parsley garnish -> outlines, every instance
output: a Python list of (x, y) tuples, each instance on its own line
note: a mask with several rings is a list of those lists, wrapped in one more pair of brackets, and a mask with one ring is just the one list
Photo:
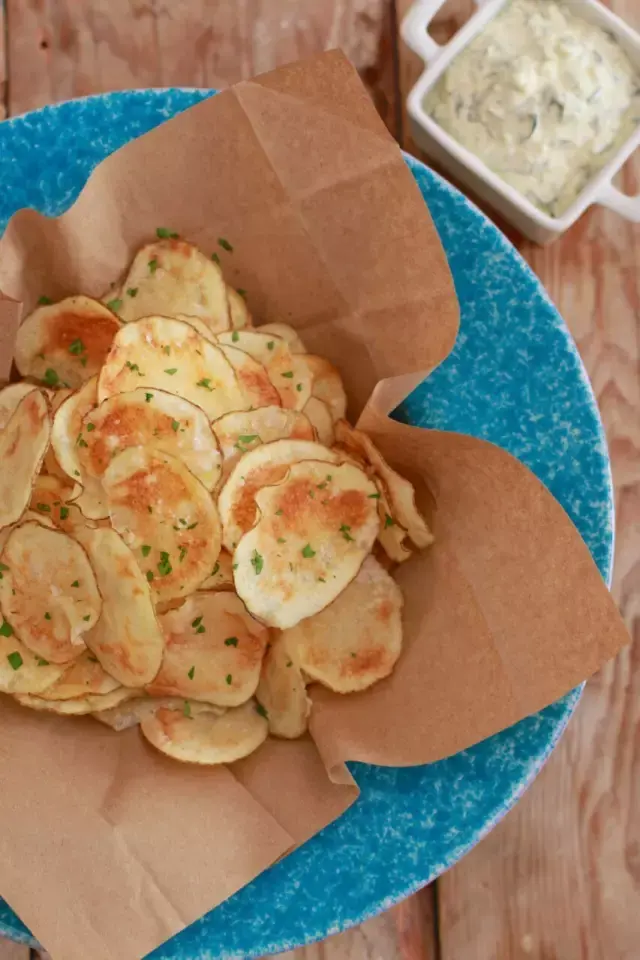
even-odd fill
[(83, 617), (83, 621), (87, 622), (91, 619), (91, 615), (90, 614)]
[(354, 538), (350, 535), (350, 531), (351, 527), (345, 524), (342, 524), (339, 529), (343, 535), (344, 539), (348, 542), (354, 542)]
[(257, 435), (243, 435), (238, 438), (239, 442), (243, 444), (249, 444), (260, 437)]
[(203, 387), (211, 391), (214, 389), (210, 386), (211, 382), (210, 378), (203, 378), (195, 384), (196, 386)]
[(180, 562), (182, 562), (187, 552), (187, 548), (183, 546), (180, 548), (179, 561)]
[(256, 575), (260, 574), (262, 570), (264, 565), (264, 561), (262, 556), (255, 549), (251, 559), (251, 563), (254, 569)]
[(178, 238), (178, 233), (167, 228), (163, 227), (158, 227), (156, 230), (156, 234), (158, 238), (163, 239), (169, 238), (174, 239)]
[(51, 512), (51, 507), (49, 504), (41, 503), (37, 503), (37, 509), (42, 512), (47, 512), (47, 513)]
[(153, 275), (156, 271), (158, 267), (158, 262), (157, 258), (154, 258), (148, 262), (148, 268)]
[(40, 666), (45, 666), (49, 665), (49, 661), (43, 658), (39, 657), (37, 659), (37, 665)]
[(14, 671), (19, 669), (23, 664), (23, 659), (19, 652), (15, 651), (6, 656), (9, 663)]
[(272, 340), (267, 343), (267, 348), (271, 351), (273, 350), (275, 345), (275, 341)]
[(281, 376), (285, 378), (293, 378), (293, 371), (282, 372)]
[(141, 552), (143, 557), (147, 557), (149, 554), (151, 550), (151, 546), (149, 545), (142, 545), (141, 548)]
[(266, 719), (268, 718), (268, 713), (266, 709), (259, 703), (256, 703), (256, 712), (261, 716)]
[(177, 372), (177, 368), (169, 368), (164, 370), (164, 372), (168, 375), (172, 376)]
[(50, 621), (52, 618), (50, 613), (49, 612), (45, 612), (44, 616), (45, 620), (46, 620)]
[(110, 301), (106, 304), (109, 309), (116, 313), (121, 309), (123, 305), (123, 300), (117, 298)]
[(279, 516), (283, 515), (283, 511), (284, 510), (280, 509), (275, 512), (276, 517), (277, 516)]
[(69, 515), (69, 508), (64, 506), (62, 506), (59, 511), (60, 519), (63, 520), (67, 519)]
[(219, 238), (218, 243), (221, 248), (229, 252), (233, 252), (233, 246), (229, 242), (229, 241), (224, 238)]
[(184, 717), (188, 718), (192, 718), (191, 707), (190, 703), (188, 701), (184, 701), (183, 708), (183, 713)]
[(239, 288), (238, 287), (237, 292), (244, 299), (246, 299), (247, 295), (247, 291), (243, 288)]
[(39, 305), (48, 305), (53, 303), (52, 299), (45, 295), (41, 295), (37, 301)]
[(161, 557), (160, 563), (157, 564), (158, 573), (162, 576), (166, 576), (172, 573), (172, 567), (169, 558), (169, 553), (162, 551), (160, 555)]
[(56, 371), (52, 368), (47, 368), (44, 375), (44, 380), (45, 384), (51, 387), (57, 386), (59, 383), (59, 377)]
[(371, 499), (380, 499), (381, 496), (379, 492), (376, 493), (368, 495), (368, 498)]
[(179, 430), (180, 425), (179, 421), (175, 420), (172, 420), (171, 425), (173, 431), (176, 432)]
[(170, 345), (164, 345), (162, 348), (163, 352), (167, 355), (170, 355)]
[(205, 632), (205, 627), (204, 625), (200, 625), (195, 629), (196, 634), (201, 634)]
[(91, 423), (87, 423), (86, 426), (87, 433), (88, 432), (92, 432), (94, 429), (95, 431), (95, 424)]
[(220, 260), (219, 255), (215, 252), (211, 254), (211, 258), (215, 263), (220, 264)]
[(395, 525), (395, 522), (391, 516), (387, 513), (385, 513), (385, 518), (384, 527), (385, 529), (394, 525)]
[(239, 334), (237, 330), (232, 331), (232, 342), (238, 342), (239, 340)]
[(316, 553), (308, 543), (304, 547), (301, 552), (304, 558), (310, 558), (315, 557)]
[(321, 582), (326, 583), (326, 579), (323, 577), (317, 577), (318, 581)]
[(224, 644), (227, 646), (232, 646), (237, 647), (238, 645), (238, 638), (236, 637), (230, 637), (226, 639), (225, 638)]
[(137, 286), (136, 288), (128, 288), (126, 292), (129, 297), (133, 298), (137, 295), (138, 291), (138, 290)]
[(76, 580), (71, 583), (71, 587), (78, 588), (80, 584), (79, 585), (79, 580)]
[(201, 624), (203, 617), (204, 616), (200, 616), (198, 617), (192, 621), (191, 625), (193, 628), (197, 628)]
[(198, 524), (198, 521), (195, 521), (195, 522), (186, 526), (186, 530), (191, 530), (196, 528)]
[(11, 568), (5, 564), (1, 562), (0, 563), (0, 571), (7, 571)]
[(152, 571), (147, 571), (146, 576), (148, 582), (152, 582), (154, 578), (154, 575)]
[(149, 403), (153, 397), (153, 395), (154, 394), (146, 392), (148, 393), (145, 393), (145, 402)]
[(133, 372), (137, 372), (140, 377), (142, 377), (145, 375), (140, 369), (137, 363), (133, 363), (127, 360), (124, 365)]
[(9, 637), (13, 635), (13, 629), (11, 625), (7, 621), (3, 619), (2, 625), (0, 627), (0, 636)]
[(83, 447), (85, 448), (89, 446), (82, 436), (82, 434), (79, 434), (76, 442), (79, 447)]
[(72, 341), (68, 348), (68, 352), (73, 355), (79, 355), (84, 352), (85, 348), (83, 341), (79, 338)]
[(279, 537), (278, 539), (277, 537), (277, 542), (280, 543), (286, 543), (286, 539), (284, 538)]
[(231, 685), (232, 681), (232, 675), (230, 674), (229, 673), (226, 677), (226, 681), (227, 685)]
[(192, 666), (188, 672), (187, 676), (188, 674), (189, 679), (193, 679), (194, 678), (195, 670), (195, 666)]
[(214, 576), (219, 572), (220, 566), (219, 562), (216, 562), (211, 575)]

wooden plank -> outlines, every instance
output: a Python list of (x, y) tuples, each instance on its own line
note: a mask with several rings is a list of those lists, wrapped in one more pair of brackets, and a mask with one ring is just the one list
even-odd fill
[(0, 0), (0, 121), (6, 117), (7, 99), (6, 64), (5, 43), (6, 23), (3, 0)]
[(0, 960), (30, 960), (30, 950), (28, 946), (17, 944), (0, 937)]
[[(640, 722), (640, 294), (637, 269), (640, 258), (640, 230), (602, 209), (590, 211), (563, 239), (544, 249), (520, 240), (517, 245), (550, 292), (573, 333), (593, 383), (608, 434), (617, 499), (617, 543), (614, 592), (634, 638), (634, 645), (592, 680), (562, 742), (533, 787), (501, 825), (465, 859), (437, 882), (441, 960), (636, 960), (640, 941), (640, 918), (637, 908), (640, 892), (640, 756), (637, 750)], [(472, 0), (452, 0), (432, 32), (436, 39), (447, 39), (467, 17)], [(422, 70), (419, 61), (401, 45), (398, 59), (402, 100)], [(608, 5), (638, 29), (640, 16), (635, 0), (616, 0)], [(627, 163), (622, 184), (629, 194), (640, 191), (640, 158)], [(419, 155), (405, 125), (405, 146)], [(410, 4), (409, 0), (398, 0), (399, 19)]]

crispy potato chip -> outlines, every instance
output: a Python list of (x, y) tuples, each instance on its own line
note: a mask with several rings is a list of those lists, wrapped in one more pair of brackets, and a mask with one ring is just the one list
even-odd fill
[(339, 693), (349, 693), (365, 689), (390, 674), (401, 652), (402, 640), (402, 593), (393, 579), (373, 557), (367, 557), (355, 578), (331, 604), (321, 611), (283, 632), (282, 639), (286, 649), (295, 652), (295, 660), (306, 676)]
[(346, 416), (347, 399), (341, 376), (334, 366), (322, 357), (306, 354), (301, 360), (306, 366), (311, 379), (311, 395), (327, 404), (334, 422)]
[[(181, 698), (153, 698), (146, 696), (139, 696), (123, 702), (119, 705), (107, 710), (103, 710), (95, 714), (95, 718), (106, 725), (119, 732), (137, 725), (144, 719), (154, 714), (161, 708), (182, 712), (185, 708), (185, 701)], [(196, 715), (200, 712), (222, 716), (226, 710), (222, 708), (216, 708), (211, 705), (189, 702), (187, 709), (190, 711), (190, 715)]]
[(51, 428), (46, 398), (40, 390), (34, 389), (20, 400), (0, 435), (0, 528), (8, 526), (18, 521), (26, 509), (49, 443)]
[(140, 687), (152, 680), (160, 667), (164, 645), (163, 634), (154, 610), (150, 587), (131, 551), (114, 530), (104, 528), (80, 532), (79, 538), (86, 550), (92, 563), (103, 600), (102, 614), (97, 624), (84, 638), (87, 646), (98, 659), (101, 666), (123, 686)]
[(121, 688), (121, 684), (106, 672), (92, 652), (86, 650), (69, 666), (65, 670), (59, 679), (39, 695), (42, 699), (52, 701), (56, 700), (60, 701), (76, 699), (92, 695), (105, 695)]
[(306, 416), (302, 413), (277, 406), (264, 406), (254, 410), (242, 411), (228, 414), (213, 422), (212, 426), (221, 448), (223, 459), (223, 476), (227, 477), (235, 464), (243, 454), (261, 444), (287, 438), (313, 441), (315, 437), (312, 425)]
[(179, 761), (209, 765), (229, 763), (247, 756), (255, 751), (264, 741), (268, 734), (268, 725), (266, 720), (257, 710), (255, 702), (250, 701), (243, 705), (227, 711), (221, 716), (211, 708), (207, 711), (195, 710), (188, 700), (181, 710), (158, 709), (153, 715), (141, 720), (141, 730), (146, 739), (158, 750)]
[(27, 510), (15, 524), (0, 529), (0, 553), (8, 539), (10, 534), (16, 527), (25, 522), (30, 521), (35, 521), (50, 529), (56, 529), (56, 526), (47, 514), (30, 510)]
[(214, 345), (218, 345), (217, 337), (204, 321), (196, 317), (190, 316), (183, 314), (177, 314), (175, 318), (186, 323), (199, 333), (205, 339)]
[(67, 668), (67, 664), (53, 664), (31, 652), (27, 647), (18, 640), (8, 622), (3, 620), (0, 630), (0, 691), (13, 694), (40, 694), (57, 681)]
[(35, 384), (26, 382), (20, 382), (8, 385), (0, 390), (0, 430), (5, 428), (21, 400), (30, 393), (38, 388)]
[(231, 556), (226, 550), (222, 549), (209, 577), (200, 585), (199, 590), (205, 591), (210, 590), (230, 590), (234, 589), (233, 573), (232, 565), (233, 561)]
[(346, 421), (342, 420), (336, 423), (336, 441), (347, 450), (363, 457), (375, 473), (383, 482), (392, 510), (392, 514), (384, 519), (388, 527), (397, 522), (406, 529), (409, 537), (418, 548), (428, 547), (433, 541), (433, 536), (426, 523), (416, 507), (414, 489), (410, 482), (399, 475), (389, 466), (368, 436), (364, 433), (351, 427)]
[(105, 495), (100, 480), (86, 472), (80, 454), (87, 444), (84, 428), (84, 418), (95, 409), (96, 401), (97, 377), (93, 377), (64, 401), (59, 407), (53, 419), (51, 442), (59, 465), (69, 478), (78, 482), (82, 489), (75, 502), (85, 517), (94, 520), (104, 519), (109, 516)]
[(256, 694), (256, 698), (266, 711), (270, 734), (283, 738), (292, 739), (302, 736), (306, 732), (311, 708), (311, 702), (306, 693), (305, 680), (299, 667), (290, 654), (287, 644), (286, 633), (277, 636), (266, 653)]
[(385, 485), (379, 478), (373, 477), (379, 496), (377, 503), (380, 526), (378, 537), (378, 541), (389, 559), (399, 563), (403, 562), (411, 557), (412, 553), (406, 544), (407, 530), (392, 516), (392, 508), (389, 502)]
[(215, 332), (229, 329), (230, 323), (226, 286), (219, 266), (193, 245), (179, 239), (169, 238), (150, 243), (140, 249), (135, 257), (119, 294), (117, 312), (123, 321), (129, 322), (156, 314), (172, 317), (179, 313), (200, 318)]
[(330, 447), (333, 445), (335, 438), (333, 421), (329, 407), (324, 401), (312, 396), (307, 402), (303, 411), (313, 426), (318, 440), (324, 445)]
[(47, 700), (42, 697), (28, 694), (15, 696), (16, 701), (23, 706), (38, 710), (51, 712), (62, 715), (85, 715), (112, 708), (135, 695), (136, 691), (132, 691), (122, 687), (105, 694), (89, 695), (67, 700)]
[[(58, 462), (52, 443), (50, 444), (44, 458), (41, 470), (42, 474), (59, 477), (61, 479), (67, 479), (67, 475)], [(72, 395), (73, 390), (65, 388), (47, 391), (50, 411), (50, 416), (53, 423), (56, 413), (60, 406), (66, 399)]]
[(291, 353), (298, 354), (302, 354), (306, 353), (306, 348), (297, 331), (289, 325), (284, 323), (275, 322), (260, 325), (257, 329), (259, 333), (264, 333), (276, 336), (284, 340), (289, 347)]
[(168, 454), (133, 446), (115, 457), (102, 478), (113, 526), (131, 548), (141, 569), (151, 584), (158, 601), (165, 601), (186, 596), (197, 588), (211, 573), (220, 551), (221, 541), (220, 522), (216, 506), (208, 491), (181, 461)]
[(286, 342), (281, 338), (254, 330), (245, 329), (219, 334), (218, 339), (220, 344), (238, 348), (248, 354), (264, 366), (272, 383), (278, 392), (282, 406), (291, 409), (302, 410), (311, 394), (311, 374), (306, 364), (299, 355), (294, 355)]
[(265, 486), (254, 494), (259, 514), (258, 522), (240, 540), (234, 554), (234, 579), (237, 592), (251, 613), (268, 625), (285, 629), (320, 611), (335, 599), (356, 575), (376, 538), (379, 526), (375, 485), (360, 468), (351, 463), (332, 464), (316, 461), (303, 461), (291, 465), (286, 479), (274, 486)]
[(227, 285), (227, 293), (230, 313), (231, 327), (233, 329), (251, 328), (253, 325), (250, 313), (247, 306), (245, 299), (240, 293), (231, 287)]
[(218, 592), (196, 593), (181, 607), (160, 617), (165, 639), (165, 649), (159, 673), (146, 689), (151, 696), (178, 696), (226, 707), (236, 706), (248, 700), (255, 692), (268, 639), (268, 630), (249, 615), (244, 605), (234, 592)]
[(28, 521), (17, 526), (8, 537), (2, 553), (3, 575), (0, 581), (0, 605), (3, 615), (19, 639), (34, 653), (52, 663), (65, 663), (79, 656), (85, 648), (84, 636), (100, 618), (102, 602), (92, 567), (85, 551), (76, 540), (61, 531), (48, 529), (38, 522)]
[(17, 333), (15, 347), (15, 363), (21, 375), (34, 377), (51, 387), (62, 386), (76, 388), (99, 371), (108, 353), (114, 337), (121, 325), (114, 313), (100, 302), (84, 296), (73, 296), (54, 304), (38, 307), (24, 320)]
[(339, 454), (311, 441), (284, 439), (260, 445), (243, 456), (235, 466), (219, 494), (218, 506), (223, 527), (223, 544), (231, 554), (240, 539), (253, 525), (256, 519), (255, 494), (261, 487), (279, 482), (285, 478), (289, 464), (302, 460), (323, 460), (329, 463), (338, 463)]
[(247, 353), (232, 346), (220, 344), (220, 348), (235, 372), (246, 403), (251, 408), (280, 405), (280, 395), (271, 381), (265, 367)]
[(36, 480), (30, 502), (30, 512), (40, 520), (43, 518), (50, 521), (52, 525), (67, 532), (71, 532), (78, 524), (83, 524), (87, 522), (76, 505), (70, 502), (77, 498), (82, 488), (65, 475), (63, 480), (59, 476), (41, 475)]
[(150, 316), (124, 326), (116, 337), (99, 378), (98, 397), (100, 403), (114, 394), (129, 392), (137, 388), (159, 388), (178, 395), (202, 408), (210, 419), (215, 419), (230, 411), (246, 408), (249, 404), (245, 401), (233, 368), (220, 349), (201, 336), (192, 326), (182, 321), (159, 316)]
[(77, 452), (83, 471), (100, 479), (115, 455), (132, 446), (152, 446), (155, 450), (166, 452), (182, 460), (192, 473), (210, 490), (214, 489), (220, 479), (222, 458), (215, 435), (203, 410), (186, 400), (164, 390), (139, 388), (130, 392), (117, 394), (106, 400), (86, 415), (82, 424), (83, 443)]

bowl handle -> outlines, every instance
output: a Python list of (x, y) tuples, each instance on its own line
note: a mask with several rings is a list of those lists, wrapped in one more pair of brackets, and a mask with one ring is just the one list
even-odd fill
[[(428, 27), (435, 15), (447, 0), (415, 0), (403, 19), (400, 29), (401, 36), (406, 45), (427, 64), (432, 64), (445, 48), (432, 39), (428, 33)], [(480, 7), (488, 0), (473, 0), (476, 6)]]
[(640, 223), (640, 194), (633, 196), (625, 195), (610, 183), (608, 183), (601, 189), (596, 198), (596, 202), (610, 209), (630, 221), (636, 223)]

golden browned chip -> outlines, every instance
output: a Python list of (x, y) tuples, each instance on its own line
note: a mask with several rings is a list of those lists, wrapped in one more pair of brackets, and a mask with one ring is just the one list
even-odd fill
[(164, 645), (163, 634), (155, 613), (149, 584), (140, 570), (132, 553), (113, 529), (82, 530), (78, 535), (90, 558), (103, 600), (102, 614), (97, 624), (85, 637), (86, 644), (106, 671), (124, 686), (135, 688), (151, 681), (160, 667)]
[(100, 302), (84, 296), (73, 296), (54, 304), (37, 307), (24, 321), (17, 333), (15, 348), (15, 362), (21, 375), (35, 377), (50, 387), (62, 386), (75, 388), (97, 373), (105, 360), (120, 324), (114, 313)]
[(255, 493), (262, 487), (280, 482), (286, 475), (289, 464), (304, 460), (323, 460), (329, 463), (338, 463), (339, 454), (311, 441), (285, 439), (263, 444), (245, 454), (237, 463), (220, 492), (218, 505), (223, 526), (223, 544), (231, 553), (244, 533), (252, 527), (256, 519)]
[(38, 388), (35, 384), (26, 382), (20, 382), (7, 385), (0, 390), (0, 430), (4, 429), (12, 416), (21, 400), (29, 393)]
[[(153, 698), (145, 695), (129, 699), (110, 709), (102, 710), (95, 714), (95, 718), (106, 725), (119, 732), (137, 725), (144, 719), (156, 713), (160, 708), (181, 712), (185, 710), (185, 701), (181, 698)], [(192, 715), (196, 715), (200, 712), (213, 713), (221, 716), (225, 712), (223, 708), (216, 708), (211, 705), (189, 702), (186, 708)]]
[(407, 531), (398, 521), (393, 518), (392, 510), (384, 483), (377, 477), (373, 477), (379, 494), (378, 502), (378, 512), (380, 523), (380, 527), (378, 535), (378, 540), (389, 559), (399, 563), (408, 559), (413, 554), (406, 544), (407, 536)]
[(88, 696), (99, 696), (111, 693), (117, 689), (121, 688), (121, 684), (104, 670), (97, 658), (92, 652), (86, 650), (69, 666), (55, 683), (39, 694), (42, 699), (52, 701), (59, 701), (70, 700)]
[(203, 590), (229, 590), (233, 589), (234, 584), (233, 580), (232, 557), (226, 550), (221, 549), (220, 553), (211, 573), (198, 589)]
[(76, 505), (71, 502), (78, 497), (81, 487), (66, 476), (62, 480), (59, 476), (41, 475), (36, 480), (30, 502), (30, 511), (40, 519), (50, 520), (55, 527), (70, 532), (79, 524), (83, 524), (87, 522)]
[(166, 238), (146, 245), (136, 254), (118, 297), (117, 311), (122, 320), (129, 322), (155, 314), (172, 317), (179, 313), (202, 318), (214, 332), (229, 329), (230, 323), (226, 286), (219, 266), (195, 246), (178, 238)]
[(260, 325), (257, 329), (259, 333), (264, 333), (276, 336), (284, 340), (287, 344), (291, 352), (295, 354), (302, 354), (306, 353), (306, 348), (298, 333), (294, 328), (287, 324), (278, 322), (274, 322)]
[(63, 715), (85, 715), (113, 708), (119, 704), (135, 695), (136, 691), (127, 690), (121, 686), (106, 694), (89, 695), (66, 700), (47, 700), (42, 697), (28, 694), (15, 696), (16, 701), (23, 706), (38, 710), (51, 712)]
[(80, 457), (87, 444), (83, 423), (86, 416), (94, 410), (96, 403), (97, 377), (93, 377), (64, 401), (56, 411), (53, 421), (51, 441), (58, 463), (67, 476), (81, 485), (82, 489), (75, 502), (85, 517), (95, 520), (104, 519), (109, 515), (101, 482), (86, 471)]
[(372, 548), (379, 528), (375, 485), (360, 468), (351, 463), (333, 464), (315, 461), (303, 461), (291, 465), (286, 479), (273, 486), (266, 486), (256, 492), (255, 497), (259, 518), (255, 526), (241, 538), (233, 555), (235, 587), (250, 612), (268, 625), (285, 629), (320, 611), (335, 599), (355, 576)]
[(197, 588), (211, 573), (220, 551), (221, 531), (217, 508), (209, 492), (181, 461), (169, 455), (134, 446), (114, 457), (103, 478), (103, 483), (113, 526), (131, 548), (141, 569), (151, 584), (158, 601), (165, 601), (186, 596)]
[(209, 491), (214, 489), (221, 475), (221, 453), (207, 417), (201, 408), (171, 393), (156, 389), (152, 390), (139, 388), (131, 392), (118, 394), (106, 400), (85, 416), (82, 426), (83, 443), (78, 450), (78, 457), (84, 471), (100, 479), (114, 457), (125, 449), (135, 446), (153, 447), (156, 451), (164, 451), (180, 459)]
[(236, 706), (248, 700), (255, 692), (258, 682), (262, 660), (268, 640), (268, 630), (249, 615), (244, 605), (235, 593), (226, 591), (212, 592), (194, 594), (180, 608), (162, 615), (160, 619), (165, 638), (165, 649), (159, 673), (146, 689), (151, 696), (179, 696), (226, 707)]
[(271, 381), (264, 366), (247, 353), (230, 345), (220, 344), (220, 348), (235, 371), (247, 408), (251, 408), (280, 405), (280, 395)]
[(40, 694), (57, 681), (67, 668), (67, 664), (51, 664), (45, 659), (33, 653), (18, 640), (10, 624), (2, 618), (0, 629), (0, 692), (16, 694)]
[(333, 602), (323, 610), (283, 632), (282, 639), (286, 649), (295, 652), (295, 660), (305, 675), (339, 693), (349, 693), (365, 689), (390, 674), (401, 652), (402, 640), (402, 594), (394, 580), (373, 557), (367, 557), (355, 578)]
[(40, 390), (33, 390), (20, 400), (0, 435), (0, 528), (8, 526), (18, 521), (26, 509), (49, 443), (51, 428), (46, 398)]
[(298, 355), (292, 353), (286, 341), (276, 336), (253, 330), (244, 329), (220, 334), (217, 339), (221, 344), (238, 348), (248, 354), (264, 366), (272, 383), (278, 392), (282, 406), (291, 409), (302, 410), (311, 394), (311, 384), (312, 376), (305, 361)]
[(382, 480), (393, 512), (385, 517), (385, 525), (390, 526), (397, 521), (407, 532), (409, 537), (418, 548), (425, 548), (433, 542), (433, 536), (424, 519), (420, 514), (415, 503), (415, 492), (411, 483), (402, 477), (389, 466), (368, 436), (364, 433), (351, 427), (346, 421), (342, 420), (335, 424), (336, 440), (346, 450), (362, 457), (371, 467), (376, 476)]
[[(67, 475), (58, 462), (52, 443), (50, 444), (46, 453), (41, 470), (41, 473), (66, 479)], [(60, 406), (73, 392), (71, 389), (63, 388), (55, 390), (48, 390), (47, 393), (52, 424), (56, 413)]]
[(2, 553), (3, 572), (0, 582), (0, 605), (3, 615), (19, 638), (32, 652), (53, 663), (65, 663), (77, 657), (85, 649), (84, 636), (99, 619), (102, 603), (94, 573), (84, 550), (76, 540), (61, 531), (49, 529), (38, 522), (28, 521), (17, 526), (8, 537)]
[(324, 401), (312, 396), (307, 402), (304, 409), (304, 413), (312, 424), (319, 442), (326, 446), (332, 446), (335, 439), (333, 421), (329, 407)]
[(247, 756), (258, 748), (268, 736), (268, 725), (266, 720), (258, 711), (253, 700), (227, 711), (221, 717), (212, 706), (209, 710), (194, 710), (190, 701), (186, 701), (181, 711), (161, 708), (141, 721), (141, 730), (146, 739), (158, 750), (179, 761), (208, 765), (229, 763)]
[(315, 437), (313, 428), (308, 418), (302, 413), (277, 406), (265, 406), (258, 409), (227, 414), (214, 422), (212, 426), (221, 448), (223, 459), (223, 477), (228, 476), (232, 468), (243, 454), (261, 444), (287, 438), (313, 441)]
[(245, 299), (240, 293), (231, 287), (227, 286), (227, 292), (230, 312), (231, 328), (234, 329), (251, 328), (253, 324)]
[(333, 365), (323, 357), (307, 354), (300, 360), (306, 365), (311, 381), (311, 395), (324, 402), (328, 407), (334, 422), (345, 417), (347, 404), (347, 400), (341, 376)]
[(302, 736), (306, 731), (312, 703), (307, 696), (304, 677), (298, 665), (294, 660), (287, 646), (285, 633), (277, 636), (272, 642), (264, 658), (256, 698), (266, 711), (270, 734), (283, 738), (292, 739)]
[(101, 371), (98, 388), (98, 400), (102, 402), (113, 395), (141, 388), (158, 388), (178, 395), (202, 408), (210, 419), (215, 419), (231, 411), (248, 407), (233, 368), (220, 349), (202, 336), (191, 325), (179, 320), (158, 316), (149, 316), (123, 326), (114, 340), (112, 348)]

